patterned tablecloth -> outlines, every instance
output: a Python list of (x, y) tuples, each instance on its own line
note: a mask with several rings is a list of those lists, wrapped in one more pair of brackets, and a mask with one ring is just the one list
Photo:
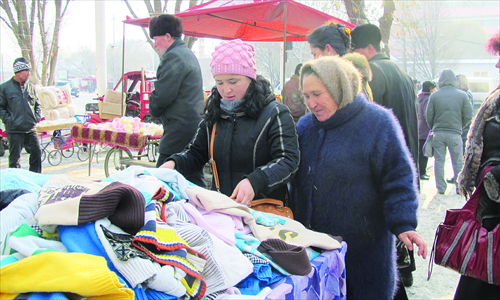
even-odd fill
[[(145, 148), (148, 136), (147, 135), (127, 133), (123, 132), (118, 132), (107, 130), (102, 130), (85, 127), (80, 125), (72, 126), (71, 134), (73, 139), (78, 142), (96, 144), (104, 144), (109, 145), (113, 147), (119, 146), (133, 150), (141, 151)], [(160, 137), (150, 137), (154, 139)]]
[(276, 283), (270, 287), (274, 290), (266, 299), (270, 300), (285, 299), (332, 299), (337, 300), (342, 299), (346, 299), (346, 282), (345, 255), (347, 251), (347, 244), (342, 241), (342, 248), (337, 250), (325, 251), (318, 257), (311, 262), (313, 269), (309, 275), (305, 276), (293, 276), (287, 277)]

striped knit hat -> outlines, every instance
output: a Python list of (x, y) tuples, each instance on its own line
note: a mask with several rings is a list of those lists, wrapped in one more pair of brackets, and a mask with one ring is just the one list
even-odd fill
[(13, 69), (14, 73), (17, 73), (23, 71), (32, 69), (30, 63), (23, 57), (21, 57), (14, 60)]

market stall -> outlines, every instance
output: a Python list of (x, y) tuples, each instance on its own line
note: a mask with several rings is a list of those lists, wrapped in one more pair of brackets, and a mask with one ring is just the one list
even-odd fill
[(67, 299), (75, 294), (91, 299), (177, 299), (185, 295), (198, 299), (345, 299), (345, 256), (348, 245), (327, 235), (309, 230), (290, 219), (254, 211), (218, 193), (190, 185), (179, 173), (173, 170), (133, 166), (111, 176), (100, 182), (76, 179), (61, 175), (44, 175), (17, 169), (2, 170), (1, 191), (23, 188), (30, 192), (17, 198), (0, 213), (4, 225), (0, 233), (0, 248), (2, 252), (0, 298), (13, 299), (19, 295), (28, 298), (42, 295)]
[[(134, 164), (139, 164), (154, 167), (158, 153), (157, 148), (163, 132), (161, 125), (141, 122), (140, 118), (124, 117), (120, 117), (108, 122), (96, 124), (80, 125), (73, 126), (71, 132), (72, 136), (75, 141), (87, 144), (91, 154), (93, 146), (100, 145), (105, 145), (111, 147), (106, 156), (104, 163), (104, 170), (107, 177), (115, 171), (122, 170), (128, 166)], [(92, 154), (90, 155), (88, 170), (88, 174), (90, 177), (91, 171)], [(138, 155), (133, 155), (131, 151), (137, 151)], [(147, 160), (140, 160), (144, 158)]]

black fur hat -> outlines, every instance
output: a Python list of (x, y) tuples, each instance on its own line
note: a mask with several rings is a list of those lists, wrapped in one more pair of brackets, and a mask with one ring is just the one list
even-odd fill
[(174, 38), (180, 38), (183, 32), (183, 27), (182, 20), (179, 18), (169, 14), (163, 14), (161, 15), (152, 17), (149, 22), (149, 34), (152, 39), (155, 36), (162, 36), (168, 33)]

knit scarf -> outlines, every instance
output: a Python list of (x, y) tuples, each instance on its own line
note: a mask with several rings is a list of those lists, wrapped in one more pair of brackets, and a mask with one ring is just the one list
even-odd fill
[(465, 161), (462, 171), (458, 177), (459, 187), (461, 194), (468, 198), (471, 196), (474, 190), (478, 173), (480, 167), (483, 148), (483, 133), (486, 121), (496, 109), (500, 109), (500, 84), (488, 97), (483, 103), (477, 113), (468, 133), (466, 147), (466, 152), (464, 157)]

